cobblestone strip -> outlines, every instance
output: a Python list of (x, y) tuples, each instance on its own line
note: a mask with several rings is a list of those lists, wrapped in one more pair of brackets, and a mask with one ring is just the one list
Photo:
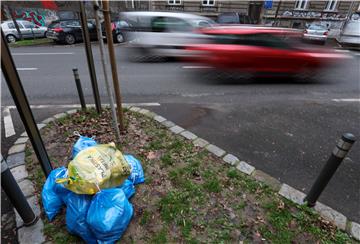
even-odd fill
[[(223, 162), (234, 167), (243, 173), (252, 177), (256, 180), (267, 185), (284, 197), (297, 204), (304, 204), (303, 200), (306, 194), (286, 184), (281, 184), (281, 182), (262, 171), (257, 169), (248, 163), (240, 160), (235, 156), (215, 145), (210, 143), (206, 140), (197, 136), (163, 117), (147, 109), (143, 109), (139, 107), (129, 106), (127, 107), (130, 111), (140, 113), (156, 121), (166, 127), (175, 134), (178, 134), (189, 140), (196, 146), (204, 148), (217, 157), (222, 157)], [(9, 155), (7, 159), (8, 165), (33, 210), (35, 214), (40, 215), (40, 206), (34, 194), (34, 187), (32, 182), (28, 178), (28, 173), (25, 167), (25, 143), (29, 140), (25, 131), (9, 150)], [(318, 201), (314, 208), (323, 218), (332, 222), (340, 229), (344, 230), (355, 239), (360, 241), (360, 224), (355, 222), (348, 221), (347, 217)], [(16, 221), (18, 229), (18, 240), (20, 244), (24, 243), (44, 243), (45, 239), (43, 232), (44, 225), (41, 219), (33, 226), (25, 227), (15, 209), (16, 217)], [(60, 113), (42, 121), (38, 126), (39, 129), (56, 120), (72, 114), (78, 111), (73, 109), (64, 113)]]

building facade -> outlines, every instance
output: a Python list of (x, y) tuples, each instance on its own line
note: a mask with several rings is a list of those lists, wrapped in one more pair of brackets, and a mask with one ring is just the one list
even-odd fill
[[(342, 26), (348, 17), (355, 12), (360, 12), (360, 1), (338, 0), (267, 0), (263, 1), (245, 0), (164, 0), (160, 1), (152, 0), (125, 0), (121, 1), (110, 1), (110, 10), (114, 19), (121, 11), (163, 11), (186, 12), (206, 16), (215, 19), (219, 14), (229, 12), (237, 12), (243, 14), (248, 15), (252, 23), (257, 24), (295, 28), (304, 28), (306, 24), (313, 22), (319, 22), (325, 25), (330, 29), (329, 36), (334, 37), (339, 33)], [(70, 1), (54, 1), (58, 7), (58, 10), (43, 9), (40, 1), (1, 1), (2, 13), (2, 20), (9, 19), (9, 11), (6, 5), (12, 6), (12, 10), (15, 17), (29, 20), (39, 25), (46, 25), (51, 21), (57, 18), (66, 18), (71, 11), (75, 17), (78, 11), (78, 2)], [(90, 1), (86, 1), (85, 5), (87, 14), (89, 18), (93, 17), (92, 5)]]

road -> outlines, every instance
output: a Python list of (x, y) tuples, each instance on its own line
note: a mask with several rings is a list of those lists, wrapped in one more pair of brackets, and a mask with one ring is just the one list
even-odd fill
[[(125, 102), (131, 103), (146, 102), (157, 102), (161, 105), (149, 108), (158, 113), (235, 155), (242, 160), (249, 162), (257, 168), (300, 190), (307, 192), (330, 154), (338, 138), (345, 132), (351, 132), (359, 138), (360, 134), (359, 123), (360, 119), (359, 102), (360, 83), (359, 74), (360, 58), (359, 53), (353, 52), (348, 53), (354, 57), (338, 65), (321, 71), (316, 82), (310, 83), (302, 83), (289, 80), (270, 79), (239, 81), (230, 81), (226, 79), (212, 79), (191, 69), (190, 64), (178, 62), (131, 63), (126, 60), (124, 46), (117, 46), (116, 52), (121, 90)], [(11, 48), (17, 68), (22, 68), (19, 73), (31, 105), (59, 105), (79, 103), (72, 72), (72, 67), (78, 67), (87, 103), (93, 103), (92, 92), (86, 62), (84, 47), (80, 45), (69, 47), (63, 46)], [(360, 176), (360, 143), (357, 142), (320, 198), (320, 201), (343, 213), (351, 220), (360, 222)], [(8, 148), (24, 130), (16, 110), (10, 109), (16, 135), (6, 138), (2, 127), (2, 151), (5, 155)], [(98, 46), (93, 44), (93, 49), (102, 102), (108, 102), (103, 81)], [(34, 109), (35, 119), (40, 121), (56, 113), (66, 110), (66, 107)], [(2, 110), (13, 103), (6, 84), (2, 81)]]

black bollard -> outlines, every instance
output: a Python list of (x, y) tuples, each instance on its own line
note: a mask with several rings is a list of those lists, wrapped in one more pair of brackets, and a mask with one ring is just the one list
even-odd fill
[(74, 77), (77, 89), (79, 96), (80, 101), (82, 109), (84, 110), (86, 109), (86, 105), (82, 89), (80, 80), (78, 72), (78, 69), (77, 68), (73, 68)]
[(6, 161), (1, 157), (1, 186), (4, 191), (19, 214), (23, 221), (25, 226), (29, 226), (34, 224), (37, 222), (38, 218), (34, 213), (18, 185), (11, 172), (7, 165)]
[(333, 151), (330, 157), (325, 165), (319, 175), (308, 194), (303, 201), (306, 201), (308, 206), (311, 207), (315, 206), (317, 200), (328, 183), (345, 157), (349, 151), (356, 140), (353, 134), (348, 133), (344, 133), (339, 141)]

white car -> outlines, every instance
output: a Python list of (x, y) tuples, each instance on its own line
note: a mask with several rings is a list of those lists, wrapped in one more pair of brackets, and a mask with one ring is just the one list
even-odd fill
[(318, 24), (310, 24), (304, 31), (303, 35), (303, 39), (309, 41), (315, 41), (321, 43), (321, 44), (325, 44), (328, 36), (329, 29), (326, 27), (322, 25)]
[[(23, 38), (28, 39), (26, 38), (42, 37), (46, 37), (46, 34), (47, 28), (48, 27), (38, 26), (31, 22), (23, 20), (16, 20)], [(20, 39), (19, 33), (17, 31), (15, 27), (15, 25), (13, 21), (3, 21), (5, 22), (1, 23), (1, 28), (8, 42), (11, 43), (15, 42)]]
[(136, 56), (179, 57), (186, 55), (184, 48), (187, 44), (193, 44), (198, 42), (203, 36), (195, 30), (205, 27), (210, 27), (216, 25), (214, 21), (205, 17), (192, 14), (168, 12), (122, 12), (121, 17), (131, 25), (131, 31), (127, 33), (128, 40), (133, 52), (132, 54)]

